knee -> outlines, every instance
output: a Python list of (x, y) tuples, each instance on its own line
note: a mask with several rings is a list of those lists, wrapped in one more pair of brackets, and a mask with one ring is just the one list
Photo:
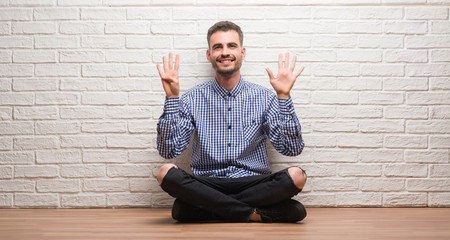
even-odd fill
[(159, 170), (157, 174), (157, 180), (161, 185), (162, 181), (166, 175), (169, 170), (173, 167), (177, 168), (178, 167), (174, 164), (164, 164)]
[(304, 189), (303, 188), (306, 182), (307, 177), (303, 170), (298, 167), (292, 167), (288, 169), (288, 172), (295, 185), (300, 189)]

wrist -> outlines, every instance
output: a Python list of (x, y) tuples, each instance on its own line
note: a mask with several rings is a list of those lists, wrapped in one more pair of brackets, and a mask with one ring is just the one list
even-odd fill
[(290, 96), (290, 94), (288, 93), (277, 93), (277, 97), (280, 99), (288, 99)]

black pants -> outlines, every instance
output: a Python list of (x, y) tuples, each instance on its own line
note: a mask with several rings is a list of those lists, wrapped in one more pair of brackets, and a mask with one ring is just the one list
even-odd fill
[(292, 179), (289, 174), (288, 168), (272, 174), (235, 178), (215, 178), (200, 176), (196, 176), (189, 174), (182, 169), (173, 167), (168, 171), (161, 184), (161, 188), (171, 196), (189, 204), (200, 207), (216, 214), (225, 219), (232, 221), (247, 222), (256, 207), (268, 206), (289, 199), (298, 194), (301, 190), (294, 184)]

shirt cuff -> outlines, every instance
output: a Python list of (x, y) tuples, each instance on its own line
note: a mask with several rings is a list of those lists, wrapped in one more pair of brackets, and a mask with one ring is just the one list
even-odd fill
[(286, 115), (290, 115), (294, 113), (295, 113), (294, 105), (290, 96), (288, 99), (279, 99), (278, 98), (279, 102), (280, 113)]
[(179, 104), (180, 100), (179, 97), (167, 98), (166, 96), (164, 107), (164, 113), (167, 114), (173, 114), (178, 112), (179, 108)]

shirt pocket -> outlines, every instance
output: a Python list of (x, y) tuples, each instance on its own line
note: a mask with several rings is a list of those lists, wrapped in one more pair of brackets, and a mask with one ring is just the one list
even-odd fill
[(246, 142), (251, 143), (261, 135), (261, 119), (260, 119), (256, 117), (252, 117), (244, 121), (243, 128), (243, 137)]

